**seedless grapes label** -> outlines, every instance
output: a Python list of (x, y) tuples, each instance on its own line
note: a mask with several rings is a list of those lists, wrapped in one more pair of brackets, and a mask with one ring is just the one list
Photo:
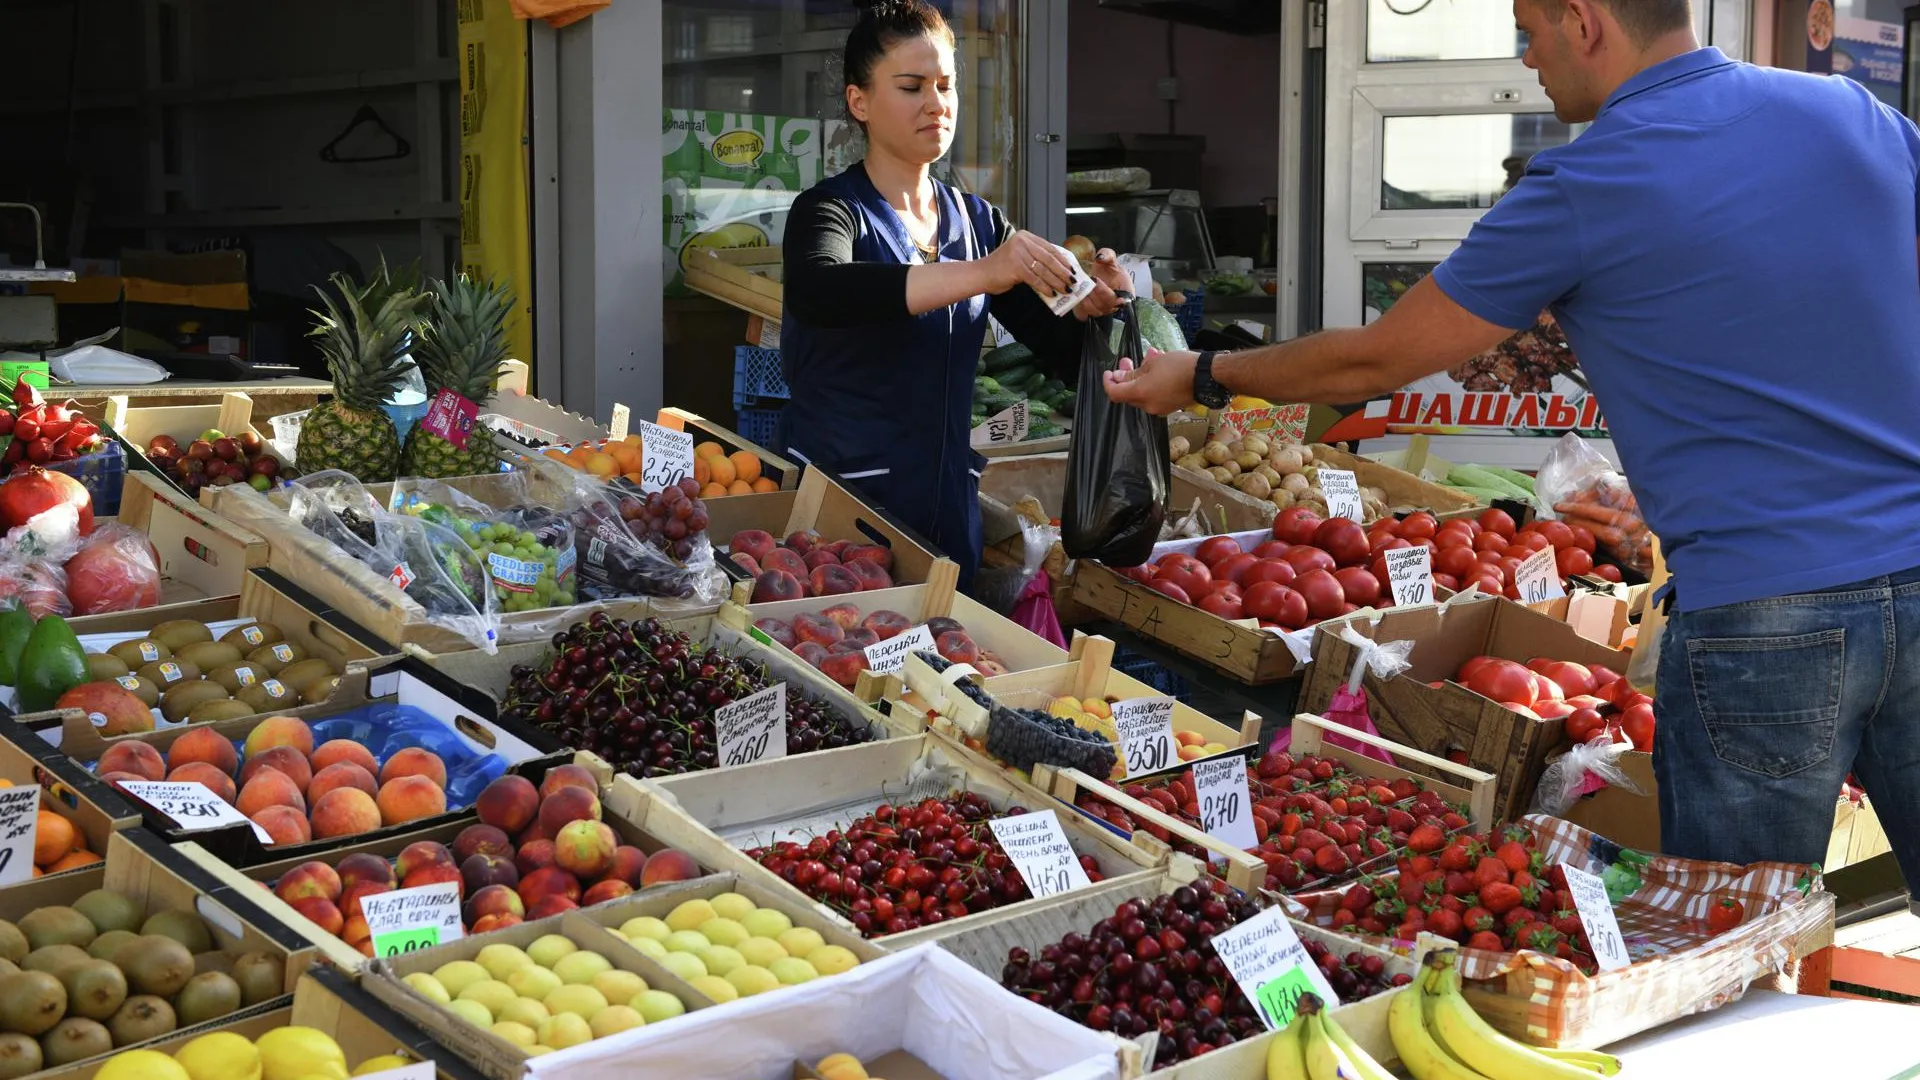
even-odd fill
[(442, 882), (361, 898), (362, 913), (368, 924), (376, 957), (390, 957), (427, 948), (462, 937), (464, 932), (461, 914), (461, 884), (457, 882)]
[(1209, 835), (1242, 850), (1255, 848), (1258, 843), (1252, 823), (1251, 802), (1245, 759), (1237, 754), (1228, 754), (1217, 758), (1194, 762), (1191, 771), (1202, 827)]
[(1270, 1030), (1279, 1030), (1292, 1021), (1301, 995), (1311, 989), (1329, 1008), (1338, 1005), (1338, 999), (1319, 968), (1311, 958), (1282, 909), (1274, 907), (1210, 938), (1214, 950)]
[(786, 753), (786, 684), (778, 684), (723, 706), (715, 711), (714, 719), (719, 761), (722, 766), (744, 765), (784, 757)]
[(1176, 753), (1172, 722), (1175, 700), (1169, 696), (1125, 700), (1114, 704), (1111, 711), (1127, 776), (1132, 777), (1161, 770), (1174, 763)]
[(989, 826), (1034, 897), (1045, 897), (1086, 887), (1091, 883), (1063, 831), (1054, 811), (1044, 810), (1020, 815), (989, 820)]

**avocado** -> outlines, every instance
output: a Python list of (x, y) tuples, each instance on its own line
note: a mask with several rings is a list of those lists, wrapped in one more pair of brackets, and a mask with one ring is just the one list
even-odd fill
[(50, 615), (39, 620), (34, 626), (20, 655), (17, 692), (20, 711), (26, 713), (46, 711), (53, 708), (58, 698), (68, 690), (89, 681), (90, 674), (85, 652), (76, 635), (64, 618)]
[(34, 620), (31, 614), (22, 606), (0, 610), (0, 685), (14, 686), (18, 676), (20, 657), (32, 632)]

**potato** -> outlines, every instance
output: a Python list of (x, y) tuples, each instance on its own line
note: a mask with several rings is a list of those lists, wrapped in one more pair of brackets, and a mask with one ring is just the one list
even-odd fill
[(1188, 456), (1191, 451), (1190, 441), (1184, 436), (1175, 436), (1170, 440), (1169, 453), (1171, 458), (1178, 459)]
[(1234, 478), (1234, 474), (1222, 466), (1215, 466), (1207, 470), (1209, 475), (1216, 481), (1225, 484), (1230, 484)]
[(1303, 467), (1304, 459), (1301, 446), (1288, 446), (1276, 449), (1270, 454), (1269, 461), (1273, 468), (1283, 476), (1300, 472)]
[(1274, 489), (1270, 494), (1269, 501), (1278, 509), (1284, 510), (1294, 505), (1295, 501), (1294, 496), (1289, 492), (1283, 489)]
[(1387, 499), (1387, 494), (1383, 487), (1376, 486), (1367, 486), (1362, 488), (1363, 498), (1369, 498), (1384, 505)]
[(1221, 465), (1230, 459), (1232, 455), (1225, 443), (1209, 441), (1203, 448), (1202, 455), (1210, 465)]
[(1187, 301), (1183, 293), (1178, 291), (1165, 293), (1163, 302), (1169, 305), (1177, 306), (1182, 305)]
[(1254, 453), (1262, 457), (1266, 456), (1271, 450), (1271, 445), (1268, 439), (1262, 436), (1254, 435), (1244, 439), (1242, 445), (1243, 450)]
[(1269, 497), (1272, 489), (1268, 481), (1262, 476), (1255, 473), (1249, 473), (1238, 478), (1237, 485), (1243, 493), (1258, 499), (1265, 499)]
[(1279, 485), (1281, 476), (1268, 465), (1262, 464), (1253, 469), (1253, 474), (1257, 475), (1266, 480), (1270, 488)]
[(1243, 450), (1233, 459), (1243, 472), (1248, 472), (1262, 464), (1264, 459), (1261, 455), (1248, 450)]
[(1204, 471), (1210, 466), (1202, 454), (1189, 453), (1176, 459), (1175, 464), (1183, 468), (1199, 471)]
[(1294, 472), (1283, 475), (1281, 481), (1281, 489), (1293, 495), (1297, 500), (1311, 491), (1311, 486), (1306, 476), (1300, 472)]
[(1310, 463), (1314, 460), (1313, 447), (1303, 444), (1298, 447), (1301, 453), (1303, 464)]
[(1220, 468), (1227, 470), (1230, 476), (1236, 476), (1240, 475), (1242, 471), (1237, 461), (1229, 460), (1220, 464)]

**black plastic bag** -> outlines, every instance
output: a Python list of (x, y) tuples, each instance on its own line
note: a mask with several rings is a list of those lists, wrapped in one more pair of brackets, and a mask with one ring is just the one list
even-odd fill
[[(1115, 403), (1107, 397), (1103, 374), (1117, 369), (1119, 356), (1131, 357), (1137, 364), (1144, 356), (1140, 332), (1130, 305), (1114, 316), (1087, 320), (1083, 341), (1075, 421), (1071, 437), (1062, 521), (1062, 542), (1068, 557), (1095, 559), (1113, 567), (1133, 567), (1146, 561), (1160, 536), (1170, 490), (1169, 434), (1166, 420), (1133, 406)], [(1124, 323), (1117, 355), (1110, 346), (1110, 318)]]

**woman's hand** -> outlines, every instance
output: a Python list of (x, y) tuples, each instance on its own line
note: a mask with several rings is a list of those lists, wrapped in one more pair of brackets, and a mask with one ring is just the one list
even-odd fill
[(1075, 317), (1081, 320), (1109, 315), (1118, 310), (1121, 303), (1118, 294), (1131, 292), (1132, 286), (1130, 275), (1119, 266), (1115, 252), (1108, 248), (1101, 248), (1086, 269), (1095, 282), (1095, 290), (1072, 309)]
[(990, 293), (1000, 295), (1022, 284), (1030, 286), (1045, 300), (1070, 291), (1074, 274), (1068, 255), (1040, 236), (1023, 230), (1017, 230), (984, 260), (991, 282)]

